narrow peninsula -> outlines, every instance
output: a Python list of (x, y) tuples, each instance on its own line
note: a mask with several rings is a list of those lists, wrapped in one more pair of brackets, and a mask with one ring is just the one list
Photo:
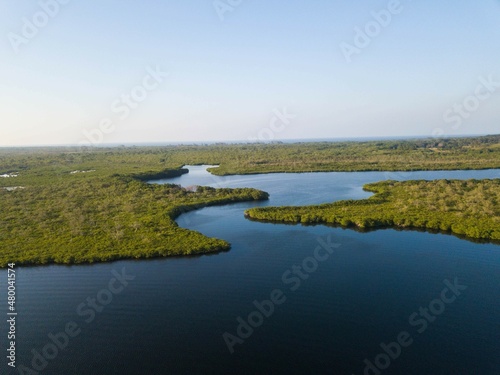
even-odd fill
[(364, 189), (375, 193), (371, 198), (360, 200), (345, 200), (327, 204), (297, 207), (274, 207), (252, 208), (244, 213), (249, 219), (288, 223), (317, 224), (318, 223), (365, 229), (386, 227), (405, 228), (416, 228), (449, 232), (473, 239), (500, 240), (500, 179), (466, 180), (407, 181), (403, 182), (386, 181), (364, 185)]
[[(268, 199), (268, 193), (250, 188), (222, 189), (203, 187), (193, 190), (170, 184), (162, 185), (150, 184), (151, 180), (178, 177), (188, 172), (184, 165), (219, 165), (208, 170), (215, 175), (249, 174), (287, 172), (452, 170), (500, 168), (500, 134), (480, 137), (435, 139), (345, 142), (185, 145), (163, 146), (0, 148), (0, 268), (12, 261), (20, 265), (93, 263), (121, 259), (132, 259), (212, 253), (229, 249), (230, 244), (221, 239), (209, 238), (200, 233), (179, 227), (174, 219), (183, 212), (213, 205)], [(496, 180), (487, 181), (385, 182), (365, 186), (377, 194), (368, 200), (343, 202), (303, 208), (260, 208), (247, 211), (248, 217), (283, 222), (328, 223), (365, 228), (384, 226), (412, 227), (444, 230), (478, 239), (499, 239), (499, 186)]]

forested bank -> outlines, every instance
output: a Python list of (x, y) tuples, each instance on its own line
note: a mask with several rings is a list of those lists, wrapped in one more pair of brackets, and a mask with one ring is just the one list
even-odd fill
[(143, 147), (128, 146), (109, 148), (100, 147), (82, 148), (63, 147), (55, 148), (21, 149), (0, 149), (0, 173), (36, 168), (42, 173), (48, 172), (53, 175), (74, 169), (85, 170), (97, 169), (97, 173), (108, 175), (113, 173), (122, 174), (158, 173), (166, 169), (178, 169), (186, 164), (193, 165), (207, 164), (220, 166), (209, 170), (214, 174), (221, 175), (287, 172), (342, 171), (392, 171), (486, 169), (500, 168), (500, 134), (482, 137), (435, 139), (354, 142), (331, 142), (274, 144), (258, 144), (254, 143), (240, 144), (187, 145)]
[(56, 180), (49, 184), (34, 185), (26, 184), (23, 189), (11, 191), (0, 188), (0, 268), (11, 262), (28, 265), (34, 265), (54, 263), (65, 264), (90, 263), (122, 259), (131, 259), (200, 254), (228, 250), (231, 245), (223, 240), (204, 236), (200, 233), (179, 227), (174, 219), (182, 213), (208, 206), (235, 202), (267, 199), (267, 193), (252, 189), (218, 189), (203, 187), (191, 191), (176, 185), (159, 185), (147, 184), (129, 177), (93, 177), (89, 172), (72, 179), (76, 174)]
[(322, 223), (346, 227), (369, 228), (395, 227), (400, 228), (417, 228), (449, 232), (475, 239), (500, 240), (500, 179), (490, 180), (464, 180), (408, 181), (403, 182), (387, 181), (364, 185), (364, 189), (375, 193), (371, 198), (362, 200), (346, 200), (327, 204), (297, 207), (266, 207), (249, 209), (244, 214), (250, 219), (277, 222), (312, 224)]
[[(13, 261), (21, 264), (72, 263), (106, 261), (115, 259), (197, 254), (229, 249), (229, 244), (223, 240), (207, 238), (199, 233), (178, 227), (173, 218), (182, 212), (209, 205), (243, 201), (267, 199), (267, 194), (253, 189), (217, 189), (203, 188), (193, 191), (173, 185), (155, 186), (144, 182), (153, 179), (174, 177), (189, 172), (181, 166), (206, 164), (220, 165), (210, 171), (218, 175), (285, 172), (336, 171), (475, 169), (500, 168), (500, 135), (470, 138), (356, 142), (271, 144), (239, 144), (190, 145), (154, 147), (102, 147), (0, 148), (0, 266)], [(402, 207), (407, 204), (408, 208), (394, 213), (394, 217), (373, 218), (388, 221), (383, 224), (435, 228), (444, 228), (476, 238), (496, 238), (498, 232), (488, 227), (498, 216), (486, 216), (467, 207), (458, 206), (455, 218), (463, 217), (468, 223), (465, 229), (440, 217), (435, 220), (411, 216), (413, 204), (401, 196), (397, 202)], [(353, 213), (335, 221), (343, 225), (350, 222), (365, 228), (375, 225), (370, 220), (358, 221), (369, 211), (352, 211), (364, 206), (358, 202), (346, 202), (342, 208)], [(300, 214), (300, 219), (290, 221), (318, 222), (331, 220), (323, 208), (319, 215)], [(486, 205), (497, 215), (497, 201), (480, 200), (477, 204)], [(462, 193), (459, 186), (451, 185), (450, 198), (460, 197)], [(481, 186), (493, 194), (495, 184), (489, 183)], [(250, 213), (256, 217), (264, 212), (257, 210)], [(451, 218), (451, 205), (445, 213)], [(404, 191), (394, 190), (398, 195)]]

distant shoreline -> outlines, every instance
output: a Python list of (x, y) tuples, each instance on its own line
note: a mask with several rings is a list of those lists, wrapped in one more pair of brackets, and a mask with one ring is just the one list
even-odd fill
[[(180, 213), (212, 205), (267, 199), (267, 193), (253, 189), (241, 188), (234, 189), (202, 187), (192, 191), (173, 183), (163, 185), (149, 184), (151, 180), (179, 176), (188, 172), (182, 165), (219, 165), (206, 170), (216, 175), (234, 175), (280, 173), (337, 172), (386, 172), (500, 169), (500, 135), (468, 138), (378, 141), (362, 142), (337, 142), (274, 144), (247, 144), (231, 145), (107, 148), (84, 150), (70, 148), (0, 149), (0, 174), (11, 177), (0, 178), (0, 200), (3, 214), (0, 220), (0, 240), (3, 246), (0, 256), (0, 266), (13, 262), (20, 264), (43, 264), (52, 263), (67, 264), (99, 262), (128, 258), (148, 258), (217, 252), (230, 246), (226, 240), (206, 237), (200, 233), (179, 227), (174, 220)], [(464, 233), (470, 237), (488, 238), (489, 225), (477, 226), (468, 225)], [(442, 198), (448, 200), (462, 193), (458, 187)], [(481, 202), (485, 205), (495, 203), (485, 197)], [(372, 223), (360, 221), (360, 227), (369, 227)], [(304, 221), (309, 222), (317, 220), (304, 215)], [(475, 229), (482, 231), (478, 234), (466, 232)], [(387, 222), (386, 218), (374, 218), (383, 223)], [(498, 188), (482, 184), (492, 191)], [(467, 208), (476, 214), (471, 203)], [(500, 235), (492, 234), (490, 238), (497, 239)], [(424, 226), (435, 229), (433, 223)]]
[(189, 146), (220, 145), (261, 144), (267, 145), (278, 144), (328, 143), (355, 142), (388, 141), (403, 141), (426, 140), (431, 139), (435, 140), (439, 139), (472, 138), (488, 136), (493, 136), (496, 134), (467, 134), (465, 135), (455, 135), (436, 137), (423, 135), (403, 136), (385, 136), (363, 137), (343, 137), (321, 138), (278, 139), (270, 141), (263, 141), (253, 142), (245, 140), (229, 140), (223, 141), (219, 140), (211, 141), (188, 141), (154, 142), (131, 142), (109, 143), (90, 144), (86, 145), (72, 144), (24, 145), (0, 145), (0, 149), (25, 148), (32, 148), (36, 149), (43, 148), (75, 148), (86, 147), (105, 148), (128, 147), (155, 147), (178, 146)]

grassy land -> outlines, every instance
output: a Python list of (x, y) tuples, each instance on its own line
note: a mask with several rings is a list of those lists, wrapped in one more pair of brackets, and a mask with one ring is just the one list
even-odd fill
[(300, 207), (269, 207), (248, 209), (245, 213), (250, 219), (281, 222), (311, 224), (319, 223), (362, 228), (395, 227), (404, 228), (418, 228), (444, 231), (476, 239), (500, 240), (500, 179), (492, 180), (466, 180), (408, 181), (404, 182), (386, 181), (365, 185), (363, 189), (376, 193), (368, 199), (339, 201), (335, 203)]
[(207, 237), (199, 233), (179, 227), (174, 220), (181, 213), (207, 206), (243, 201), (268, 199), (267, 193), (252, 189), (225, 189), (199, 188), (195, 193), (174, 185), (151, 185), (129, 177), (119, 177), (97, 178), (89, 172), (38, 185), (28, 185), (23, 189), (11, 191), (0, 189), (0, 268), (11, 262), (22, 264), (43, 264), (54, 263), (67, 264), (100, 262), (126, 258), (146, 258), (166, 256), (199, 254), (227, 250), (231, 247), (226, 241)]
[(285, 144), (220, 145), (200, 147), (179, 147), (168, 156), (177, 163), (197, 164), (202, 162), (221, 165), (209, 171), (214, 174), (221, 175), (286, 172), (352, 171), (392, 171), (478, 169), (500, 168), (500, 135), (485, 137), (437, 140), (433, 139), (405, 141), (387, 141)]
[[(141, 258), (161, 256), (197, 254), (229, 249), (229, 244), (221, 240), (208, 238), (198, 233), (178, 227), (174, 219), (180, 212), (209, 205), (267, 198), (267, 194), (251, 189), (203, 189), (193, 192), (174, 186), (151, 186), (144, 182), (150, 179), (170, 177), (187, 172), (180, 168), (186, 164), (219, 164), (211, 173), (222, 175), (282, 172), (332, 171), (475, 169), (500, 168), (500, 135), (486, 137), (434, 140), (283, 144), (254, 144), (194, 146), (93, 148), (88, 150), (68, 147), (48, 148), (0, 148), (0, 175), (14, 173), (18, 177), (0, 178), (0, 267), (9, 262), (28, 264), (97, 262), (123, 258)], [(5, 188), (22, 187), (12, 191)]]
[(0, 173), (27, 169), (31, 174), (33, 166), (37, 168), (37, 184), (44, 176), (51, 177), (66, 173), (70, 169), (79, 169), (83, 170), (96, 169), (98, 174), (105, 176), (112, 174), (153, 173), (166, 169), (176, 169), (186, 164), (211, 164), (220, 166), (211, 170), (213, 174), (222, 175), (285, 172), (338, 171), (390, 171), (478, 169), (500, 168), (500, 134), (486, 137), (443, 139), (431, 139), (404, 141), (381, 141), (359, 142), (275, 144), (219, 144), (203, 146), (135, 147), (107, 148), (94, 148), (86, 153), (77, 148), (38, 149), (0, 149)]

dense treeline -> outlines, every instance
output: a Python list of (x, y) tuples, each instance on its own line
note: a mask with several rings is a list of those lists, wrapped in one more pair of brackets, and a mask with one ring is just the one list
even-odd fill
[(189, 146), (89, 148), (66, 147), (44, 148), (0, 148), (0, 176), (13, 174), (17, 177), (0, 177), (0, 267), (11, 261), (26, 264), (91, 262), (115, 259), (191, 254), (227, 249), (229, 245), (224, 241), (208, 238), (198, 233), (179, 228), (173, 219), (182, 212), (207, 205), (267, 198), (265, 193), (250, 189), (199, 189), (195, 192), (172, 186), (153, 186), (146, 184), (146, 180), (178, 176), (186, 171), (181, 166), (188, 164), (212, 164), (220, 166), (211, 170), (215, 175), (284, 172), (327, 171), (477, 169), (500, 168), (500, 135), (471, 138), (357, 142), (274, 144), (224, 144)]
[(384, 227), (419, 228), (444, 231), (476, 239), (500, 240), (500, 179), (492, 180), (465, 180), (408, 181), (404, 182), (387, 181), (364, 185), (364, 189), (375, 193), (371, 198), (362, 200), (348, 200), (327, 204), (298, 207), (266, 207), (249, 209), (244, 214), (251, 219), (306, 224), (323, 223), (347, 227), (370, 228)]
[[(292, 144), (232, 146), (226, 153), (226, 158), (223, 153), (218, 160), (213, 160), (213, 164), (220, 164), (219, 168), (210, 169), (212, 173), (219, 175), (279, 172), (313, 172), (336, 171), (403, 171), (426, 170), (483, 169), (500, 168), (500, 135), (473, 138), (438, 139), (396, 141), (345, 142), (331, 143), (326, 142), (314, 143), (304, 143)], [(182, 151), (187, 157), (191, 150), (187, 149)], [(178, 157), (183, 153), (177, 153)]]
[(168, 169), (163, 171), (157, 172), (152, 171), (146, 172), (137, 173), (131, 176), (132, 177), (137, 179), (141, 181), (146, 181), (164, 179), (176, 177), (189, 173), (189, 170), (185, 168), (178, 169), (170, 170)]
[(56, 180), (51, 184), (29, 185), (22, 189), (11, 191), (0, 189), (0, 267), (5, 267), (8, 262), (15, 262), (19, 264), (36, 264), (59, 263), (68, 264), (107, 261), (123, 258), (145, 258), (165, 256), (198, 254), (226, 250), (231, 246), (226, 241), (207, 237), (199, 233), (179, 227), (174, 220), (181, 213), (207, 206), (242, 201), (267, 199), (267, 193), (252, 189), (216, 189), (207, 187), (189, 191), (177, 185), (161, 185), (147, 184), (128, 177), (96, 178), (90, 173)]
[[(220, 165), (210, 170), (213, 174), (222, 175), (281, 172), (342, 171), (389, 171), (477, 169), (500, 168), (500, 135), (465, 138), (357, 142), (269, 144), (223, 144), (188, 146), (138, 147), (94, 148), (82, 149), (69, 147), (53, 149), (0, 149), (0, 173), (23, 170), (35, 166), (40, 173), (63, 174), (73, 169), (87, 170), (94, 169), (103, 175), (154, 172), (169, 169), (177, 169), (186, 164), (196, 165), (203, 164)], [(103, 165), (105, 159), (107, 164)]]

